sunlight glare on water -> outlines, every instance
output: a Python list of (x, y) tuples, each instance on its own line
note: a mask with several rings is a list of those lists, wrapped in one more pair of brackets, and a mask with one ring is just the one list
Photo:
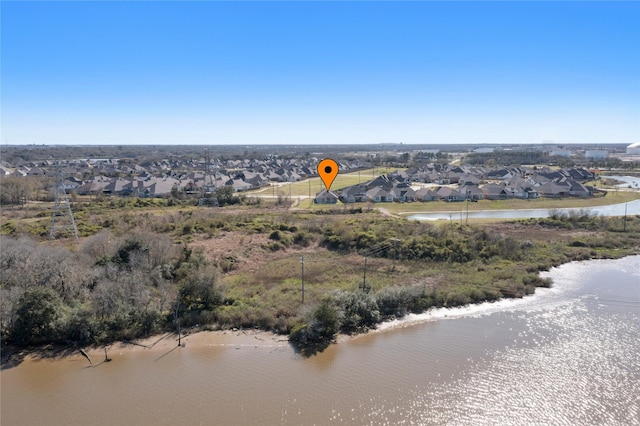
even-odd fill
[(153, 425), (198, 424), (249, 425), (280, 424), (469, 425), (496, 424), (507, 425), (554, 424), (562, 425), (639, 424), (640, 339), (640, 255), (622, 259), (569, 263), (542, 275), (554, 278), (552, 289), (538, 289), (535, 296), (451, 309), (439, 309), (384, 325), (377, 331), (333, 345), (309, 359), (294, 353), (285, 341), (264, 340), (240, 332), (214, 336), (203, 334), (186, 337), (187, 347), (168, 350), (111, 351), (112, 362), (89, 368), (81, 356), (52, 360), (28, 361), (2, 371), (1, 425)]

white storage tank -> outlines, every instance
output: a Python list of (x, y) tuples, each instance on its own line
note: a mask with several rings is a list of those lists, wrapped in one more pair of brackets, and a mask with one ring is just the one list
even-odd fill
[(626, 149), (626, 154), (631, 155), (640, 155), (640, 142), (629, 145)]

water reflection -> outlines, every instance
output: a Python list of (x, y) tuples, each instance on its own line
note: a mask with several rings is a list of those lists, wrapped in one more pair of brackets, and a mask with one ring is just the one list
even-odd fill
[(636, 189), (640, 187), (640, 178), (636, 177), (628, 176), (601, 176), (602, 179), (613, 179), (624, 182), (615, 186), (622, 188), (627, 188)]
[(640, 371), (637, 355), (640, 351), (640, 255), (618, 260), (573, 263), (551, 271), (555, 284), (551, 289), (539, 289), (537, 296), (446, 310), (436, 310), (332, 346), (310, 359), (297, 354), (283, 341), (263, 341), (251, 335), (189, 335), (185, 348), (144, 349), (136, 352), (109, 351), (113, 361), (96, 368), (86, 368), (86, 360), (80, 356), (58, 360), (27, 361), (2, 373), (1, 425), (46, 425), (275, 424), (508, 424), (636, 424), (640, 405), (637, 395)]
[[(500, 210), (494, 210), (472, 211), (468, 212), (469, 219), (516, 219), (539, 218), (545, 218), (550, 216), (550, 211), (561, 212), (565, 214), (576, 213), (583, 211), (587, 211), (592, 215), (611, 217), (616, 216), (625, 216), (625, 210), (627, 215), (636, 215), (640, 214), (640, 199), (626, 203), (617, 204), (585, 208), (534, 209)], [(460, 220), (467, 217), (467, 213), (456, 212), (451, 212), (423, 213), (410, 215), (407, 219), (414, 220)]]

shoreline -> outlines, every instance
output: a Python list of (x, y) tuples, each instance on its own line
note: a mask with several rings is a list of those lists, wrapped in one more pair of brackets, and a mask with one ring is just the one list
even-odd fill
[[(2, 348), (1, 370), (17, 367), (24, 361), (57, 360), (68, 360), (88, 362), (81, 353), (81, 348), (91, 358), (93, 367), (105, 362), (105, 346), (110, 361), (121, 355), (133, 355), (148, 351), (166, 354), (178, 347), (177, 333), (168, 332), (132, 341), (121, 341), (102, 346), (66, 346), (54, 345), (38, 348), (25, 348), (9, 345)], [(410, 313), (402, 317), (381, 322), (374, 328), (358, 334), (337, 334), (335, 338), (327, 347), (348, 342), (368, 335), (390, 331), (434, 321), (457, 318), (470, 315), (486, 315), (498, 310), (538, 301), (546, 294), (559, 291), (553, 284), (550, 288), (536, 287), (535, 293), (518, 298), (504, 298), (494, 301), (485, 301), (451, 308), (441, 307), (415, 314)], [(253, 329), (232, 329), (230, 330), (198, 330), (182, 335), (181, 340), (184, 347), (204, 348), (209, 347), (258, 348), (289, 348), (293, 353), (298, 353), (289, 342), (289, 337), (268, 331)], [(596, 258), (566, 262), (547, 271), (542, 271), (537, 274), (550, 277), (553, 269), (574, 263), (590, 262), (600, 260), (612, 260), (623, 259), (630, 256), (640, 256), (636, 253), (613, 259), (600, 259)]]
[[(627, 202), (581, 207), (572, 207), (526, 208), (522, 208), (508, 209), (510, 208), (495, 209), (469, 210), (469, 213), (474, 215), (485, 214), (497, 214), (501, 212), (547, 212), (551, 210), (569, 211), (570, 210), (585, 210), (599, 208), (612, 208), (624, 206), (626, 204), (633, 203), (640, 200), (640, 199), (635, 199)], [(424, 210), (426, 211), (406, 212), (401, 212), (395, 213), (402, 217), (406, 216), (429, 215), (460, 215), (461, 213), (466, 214), (466, 211), (461, 210), (451, 211), (444, 211)], [(498, 218), (505, 220), (512, 220), (523, 219), (518, 217), (513, 218)], [(611, 216), (609, 217), (623, 216), (625, 214)]]
[[(165, 353), (178, 347), (177, 333), (171, 332), (167, 333), (155, 335), (133, 341), (120, 341), (105, 345), (75, 346), (50, 345), (38, 348), (23, 348), (11, 345), (2, 348), (2, 370), (14, 367), (26, 360), (33, 361), (46, 360), (62, 360), (67, 359), (84, 361), (89, 366), (105, 362), (105, 346), (109, 357), (111, 361), (122, 355), (132, 355), (144, 352), (150, 352)], [(238, 349), (244, 347), (266, 347), (289, 346), (288, 337), (263, 330), (247, 329), (248, 330), (236, 329), (232, 330), (200, 330), (181, 335), (182, 347), (234, 347)], [(81, 354), (81, 349), (92, 359), (92, 364)]]

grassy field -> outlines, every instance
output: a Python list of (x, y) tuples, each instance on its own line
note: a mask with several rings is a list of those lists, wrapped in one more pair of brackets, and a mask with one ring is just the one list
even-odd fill
[[(618, 191), (611, 191), (604, 197), (581, 199), (577, 198), (551, 199), (542, 198), (533, 200), (483, 200), (468, 204), (469, 211), (494, 210), (539, 209), (546, 209), (579, 207), (591, 207), (623, 203), (640, 199), (640, 192)], [(405, 215), (418, 213), (439, 212), (466, 212), (467, 202), (458, 202), (450, 203), (441, 201), (405, 203), (356, 203), (344, 204), (340, 201), (335, 205), (315, 205), (312, 200), (302, 199), (296, 207), (316, 211), (321, 210), (362, 208), (364, 211), (373, 208), (382, 208), (395, 215)]]
[[(640, 192), (619, 192), (611, 192), (604, 197), (592, 198), (575, 198), (553, 199), (542, 198), (530, 200), (483, 200), (468, 204), (469, 211), (490, 210), (540, 209), (545, 209), (579, 207), (591, 207), (623, 203), (635, 200), (640, 199)], [(467, 202), (450, 203), (439, 201), (436, 202), (396, 203), (382, 203), (376, 204), (376, 207), (383, 207), (393, 214), (410, 214), (422, 212), (455, 212), (466, 211), (467, 207)]]
[[(245, 192), (247, 196), (257, 195), (270, 196), (278, 195), (296, 197), (313, 197), (319, 192), (325, 188), (320, 178), (313, 178), (298, 182), (278, 184), (275, 188), (273, 187), (263, 188), (258, 190)], [(335, 190), (365, 182), (381, 175), (393, 172), (397, 168), (376, 168), (362, 170), (358, 172), (344, 173), (339, 173), (332, 185), (330, 189)]]
[[(590, 218), (538, 219), (504, 222), (484, 221), (483, 225), (452, 223), (433, 224), (382, 216), (378, 211), (368, 211), (372, 205), (314, 206), (306, 210), (290, 210), (283, 206), (273, 207), (269, 199), (256, 206), (238, 205), (221, 208), (198, 208), (192, 205), (169, 205), (171, 200), (108, 198), (73, 205), (80, 236), (79, 245), (70, 239), (47, 242), (50, 210), (44, 204), (21, 210), (3, 211), (2, 233), (12, 237), (2, 240), (4, 257), (29, 256), (28, 262), (4, 262), (2, 289), (45, 289), (47, 298), (53, 298), (62, 326), (51, 330), (47, 340), (33, 340), (26, 343), (42, 343), (77, 339), (78, 322), (89, 331), (94, 342), (137, 338), (175, 327), (176, 306), (182, 306), (179, 318), (184, 327), (229, 328), (258, 328), (286, 334), (305, 330), (312, 335), (321, 306), (339, 313), (341, 331), (360, 332), (382, 320), (439, 306), (455, 306), (503, 297), (520, 297), (547, 283), (537, 279), (536, 272), (572, 260), (619, 256), (637, 252), (640, 218), (630, 217), (624, 233), (622, 218)], [(31, 302), (16, 291), (6, 294), (15, 295), (2, 318), (10, 318), (9, 313)], [(603, 199), (611, 203), (638, 198), (638, 194), (622, 192)], [(395, 204), (405, 210), (409, 205), (453, 207), (446, 203)], [(527, 203), (539, 207), (568, 200), (541, 200)], [(305, 303), (301, 303), (302, 257), (304, 261)], [(18, 238), (25, 234), (35, 237), (40, 243)], [(11, 332), (13, 325), (5, 320), (1, 327)], [(28, 274), (20, 267), (23, 263), (33, 265)], [(508, 208), (513, 202), (496, 203), (496, 207)], [(361, 288), (365, 280), (365, 253), (367, 257), (365, 293)], [(330, 214), (322, 214), (321, 209), (336, 209)], [(13, 335), (21, 339), (18, 328)]]

